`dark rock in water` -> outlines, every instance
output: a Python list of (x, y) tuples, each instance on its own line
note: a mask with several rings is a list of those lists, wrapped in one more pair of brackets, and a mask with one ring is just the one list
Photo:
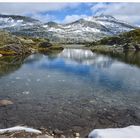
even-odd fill
[(12, 105), (14, 103), (12, 101), (8, 100), (0, 100), (0, 106)]
[(39, 42), (39, 47), (46, 48), (51, 47), (53, 45), (51, 43), (47, 42), (41, 42), (40, 44)]
[(140, 50), (140, 44), (133, 44), (136, 50)]

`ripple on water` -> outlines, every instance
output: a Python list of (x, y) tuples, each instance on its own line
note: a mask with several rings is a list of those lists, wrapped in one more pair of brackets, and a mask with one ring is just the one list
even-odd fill
[(89, 50), (79, 49), (68, 49), (68, 48), (57, 54), (50, 56), (39, 54), (33, 54), (32, 57), (27, 57), (21, 67), (12, 68), (8, 66), (8, 72), (5, 71), (5, 75), (0, 77), (0, 98), (3, 99), (7, 98), (13, 100), (15, 105), (6, 107), (7, 115), (4, 108), (0, 108), (0, 119), (5, 121), (0, 122), (0, 126), (2, 127), (21, 124), (38, 127), (41, 126), (61, 129), (66, 130), (76, 127), (73, 126), (78, 126), (80, 131), (88, 131), (96, 127), (119, 127), (131, 124), (135, 124), (140, 125), (140, 116), (138, 112), (140, 112), (140, 68), (136, 66), (124, 63), (126, 60), (119, 61), (113, 58), (99, 54), (94, 53)]

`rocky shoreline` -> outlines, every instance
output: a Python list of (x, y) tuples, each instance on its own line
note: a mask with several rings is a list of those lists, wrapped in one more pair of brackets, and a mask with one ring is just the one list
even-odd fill
[(1, 31), (0, 29), (0, 57), (5, 56), (21, 55), (25, 55), (35, 53), (42, 52), (40, 53), (44, 52), (42, 53), (48, 53), (52, 51), (58, 50), (62, 50), (63, 48), (62, 46), (58, 44), (54, 44), (50, 43), (48, 39), (44, 38), (35, 38), (19, 36), (12, 35), (11, 33), (5, 31)]
[[(36, 129), (31, 128), (24, 126), (17, 126), (13, 127), (5, 129), (0, 129), (0, 138), (70, 138), (72, 137), (68, 137), (63, 133), (64, 132), (57, 129), (56, 129), (53, 131), (49, 131), (49, 130), (44, 128)], [(113, 128), (99, 129), (95, 129), (90, 132), (89, 133), (86, 138), (139, 138), (140, 136), (140, 126), (131, 125), (126, 127), (120, 128)], [(73, 133), (73, 137), (71, 138), (80, 138), (80, 134), (78, 133)]]
[[(67, 137), (64, 133), (63, 131), (57, 129), (53, 130), (53, 131), (46, 128), (43, 128), (35, 129), (24, 126), (17, 126), (13, 127), (5, 129), (0, 129), (0, 138), (65, 138)], [(77, 138), (80, 137), (80, 134), (75, 132), (74, 134), (73, 132), (73, 136), (68, 137), (70, 138), (71, 137), (75, 138), (73, 137)]]
[[(28, 138), (72, 138), (79, 137), (84, 138), (82, 137), (87, 137), (90, 132), (91, 131), (95, 129), (110, 128), (121, 128), (126, 127), (130, 125), (140, 125), (140, 117), (139, 110), (135, 110), (135, 108), (127, 109), (120, 109), (105, 107), (107, 108), (99, 108), (97, 107), (96, 111), (92, 112), (92, 114), (84, 113), (83, 111), (83, 115), (85, 115), (88, 117), (92, 117), (89, 119), (85, 119), (81, 118), (78, 121), (76, 117), (73, 124), (72, 120), (70, 120), (66, 123), (59, 118), (56, 120), (61, 122), (61, 127), (66, 127), (68, 129), (59, 129), (60, 127), (48, 127), (41, 125), (43, 126), (39, 126), (34, 118), (30, 117), (30, 113), (28, 123), (26, 123), (24, 123), (28, 121), (22, 122), (25, 125), (16, 126), (18, 127), (12, 127), (13, 125), (19, 125), (19, 119), (10, 114), (6, 114), (0, 119), (3, 121), (0, 125), (2, 129), (0, 129), (0, 137), (7, 138), (5, 137), (12, 138), (23, 138), (21, 137)], [(6, 100), (0, 100), (0, 113), (7, 112), (8, 106), (10, 110), (14, 110), (10, 107), (14, 106), (14, 103), (12, 101), (8, 100), (4, 99)], [(6, 129), (5, 130), (6, 126), (10, 126), (16, 130), (17, 131), (10, 131)], [(33, 133), (32, 130), (26, 129), (31, 127), (34, 128), (40, 133)], [(29, 121), (35, 123), (36, 125), (34, 126), (30, 124), (29, 125)], [(71, 123), (72, 125), (70, 126), (69, 127), (67, 123)], [(4, 118), (3, 119), (4, 116), (8, 119), (3, 120)], [(76, 123), (80, 125), (76, 127)], [(24, 126), (27, 124), (28, 128)], [(45, 116), (41, 116), (42, 118), (46, 116), (45, 114)], [(10, 122), (11, 119), (13, 119), (11, 123)], [(53, 121), (53, 117), (51, 120)], [(96, 108), (96, 107), (97, 106), (93, 107)], [(23, 116), (25, 115), (24, 113)], [(28, 132), (25, 131), (27, 130)]]

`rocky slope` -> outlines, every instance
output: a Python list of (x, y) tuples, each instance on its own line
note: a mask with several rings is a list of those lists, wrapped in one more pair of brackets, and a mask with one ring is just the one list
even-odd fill
[(0, 31), (0, 54), (3, 55), (10, 55), (21, 54), (25, 54), (29, 52), (30, 52), (28, 47), (24, 44), (23, 44), (22, 40), (19, 40), (21, 39), (15, 36), (10, 34), (10, 33), (2, 31)]
[(11, 34), (11, 33), (4, 31), (0, 30), (0, 57), (4, 55), (22, 55), (38, 52), (49, 52), (53, 50), (55, 50), (64, 49), (61, 47), (56, 45), (52, 45), (49, 41), (48, 39), (35, 38), (27, 37), (16, 36)]
[[(140, 29), (137, 29), (127, 32), (121, 34), (116, 36), (110, 37), (106, 37), (98, 41), (94, 41), (94, 42), (88, 44), (87, 46), (92, 48), (92, 49), (105, 51), (109, 50), (107, 51), (114, 49), (132, 50), (134, 50), (139, 51), (140, 49)], [(110, 45), (108, 46), (101, 46), (103, 45)]]
[(129, 31), (136, 28), (136, 27), (122, 21), (118, 20), (111, 16), (105, 15), (107, 16), (103, 15), (92, 17), (91, 17), (80, 19), (74, 22), (66, 24), (59, 24), (54, 22), (42, 23), (40, 21), (27, 17), (8, 15), (0, 15), (0, 28), (7, 30), (11, 32), (16, 35), (20, 35), (36, 37), (47, 38), (51, 41), (53, 42), (68, 43), (81, 43), (90, 42), (94, 40), (98, 40), (104, 37), (109, 36), (115, 35), (119, 34), (123, 32)]

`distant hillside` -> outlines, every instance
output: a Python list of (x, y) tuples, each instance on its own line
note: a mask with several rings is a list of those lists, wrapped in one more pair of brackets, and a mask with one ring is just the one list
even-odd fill
[(59, 49), (55, 47), (52, 48), (52, 44), (50, 44), (48, 39), (33, 38), (17, 36), (11, 34), (11, 33), (4, 31), (0, 30), (0, 57), (4, 55), (20, 55), (32, 53), (36, 51), (42, 50), (45, 51), (51, 49)]
[(21, 40), (17, 37), (13, 35), (12, 35), (9, 33), (4, 31), (0, 31), (0, 54), (3, 55), (9, 55), (20, 54), (25, 53), (29, 51), (28, 48), (23, 45)]
[(111, 45), (115, 47), (113, 48), (117, 47), (115, 48), (119, 49), (119, 47), (125, 49), (134, 49), (139, 50), (140, 48), (140, 29), (136, 29), (134, 30), (120, 34), (121, 35), (110, 37), (106, 37), (98, 41), (94, 41), (94, 42), (88, 44), (88, 46), (92, 46), (93, 48), (98, 45)]
[(14, 20), (22, 20), (26, 22), (38, 22), (40, 21), (26, 16), (14, 15), (6, 15), (0, 14), (1, 21), (3, 19), (7, 20), (5, 19), (7, 19), (11, 20), (9, 19)]
[(23, 36), (31, 37), (48, 38), (51, 42), (68, 43), (82, 43), (94, 41), (110, 36), (117, 35), (121, 33), (129, 31), (138, 28), (134, 25), (132, 25), (108, 15), (93, 16), (77, 20), (73, 22), (65, 24), (59, 24), (54, 22), (42, 23), (42, 22), (35, 19), (33, 19), (29, 17), (20, 16), (16, 15), (0, 15), (0, 28), (3, 29), (10, 31), (12, 34), (20, 36), (25, 35)]

